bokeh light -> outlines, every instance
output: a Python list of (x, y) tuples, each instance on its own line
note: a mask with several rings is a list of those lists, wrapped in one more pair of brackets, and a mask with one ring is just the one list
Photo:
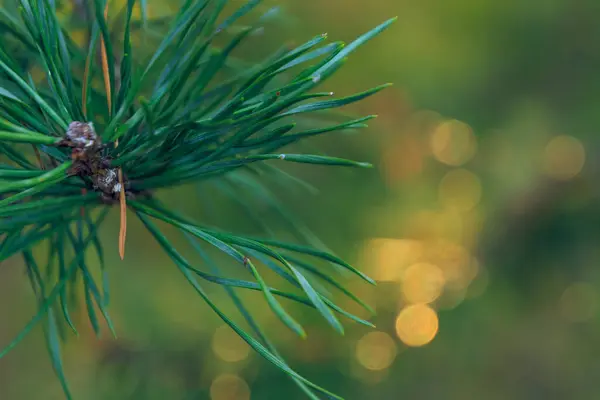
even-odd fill
[(397, 353), (397, 347), (394, 341), (387, 333), (381, 332), (370, 332), (365, 335), (357, 342), (355, 354), (358, 361), (364, 368), (374, 371), (378, 371), (386, 369), (392, 364), (396, 357)]
[(477, 151), (477, 142), (472, 130), (468, 125), (460, 121), (454, 120), (449, 120), (438, 125), (431, 137), (431, 150), (434, 156), (438, 161), (451, 166), (459, 166), (464, 164), (473, 158)]
[(229, 374), (223, 374), (214, 379), (210, 387), (210, 396), (211, 400), (250, 400), (250, 389), (246, 381), (237, 375)]
[(582, 322), (591, 319), (596, 313), (598, 306), (598, 294), (596, 290), (591, 284), (582, 282), (572, 284), (565, 289), (559, 301), (559, 311), (562, 318), (570, 322)]
[(415, 304), (402, 309), (396, 320), (396, 332), (401, 341), (407, 345), (413, 347), (418, 347), (423, 346), (431, 342), (435, 337), (438, 331), (439, 325), (437, 312), (427, 305), (423, 304)]
[(250, 353), (250, 348), (247, 343), (240, 338), (228, 325), (223, 325), (215, 330), (212, 341), (212, 348), (214, 353), (221, 359), (227, 362), (238, 362), (247, 358)]
[(438, 190), (440, 203), (444, 206), (458, 211), (465, 212), (471, 210), (480, 202), (482, 193), (482, 188), (480, 179), (470, 171), (463, 169), (457, 169), (448, 172), (441, 181)]
[(585, 163), (586, 154), (583, 144), (577, 139), (571, 136), (561, 135), (553, 138), (546, 146), (544, 154), (544, 171), (550, 177), (557, 180), (568, 180), (573, 178), (580, 173)]
[(459, 244), (444, 240), (439, 240), (427, 246), (427, 251), (426, 256), (429, 261), (441, 268), (444, 274), (447, 285), (455, 289), (465, 289), (477, 275), (479, 267), (477, 260), (473, 258), (467, 249)]
[(444, 288), (445, 280), (443, 272), (438, 266), (428, 263), (418, 263), (409, 267), (405, 272), (402, 285), (402, 291), (404, 299), (409, 303), (430, 303), (436, 300), (441, 294)]
[(368, 266), (375, 268), (373, 275), (376, 280), (383, 282), (391, 282), (400, 280), (406, 268), (419, 260), (423, 252), (423, 247), (422, 243), (416, 240), (385, 238), (375, 238), (367, 241), (363, 247), (362, 256), (362, 264)]

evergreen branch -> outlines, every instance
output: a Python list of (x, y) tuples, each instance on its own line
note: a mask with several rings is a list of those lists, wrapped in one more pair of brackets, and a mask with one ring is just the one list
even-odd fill
[[(303, 338), (307, 333), (279, 300), (286, 299), (317, 311), (336, 332), (344, 334), (339, 315), (368, 326), (372, 324), (335, 304), (332, 293), (338, 291), (372, 313), (372, 309), (331, 275), (331, 269), (317, 267), (313, 262), (321, 260), (373, 284), (373, 280), (326, 249), (306, 227), (285, 210), (266, 186), (268, 180), (285, 185), (307, 185), (277, 167), (286, 162), (326, 166), (367, 167), (371, 164), (326, 155), (302, 154), (286, 148), (315, 136), (364, 128), (372, 116), (336, 121), (335, 125), (302, 128), (305, 115), (337, 109), (380, 92), (387, 84), (341, 98), (332, 98), (333, 92), (314, 92), (315, 88), (337, 71), (351, 53), (389, 27), (392, 18), (345, 46), (340, 42), (327, 43), (327, 35), (318, 35), (293, 48), (283, 47), (261, 62), (252, 65), (232, 57), (232, 51), (245, 44), (259, 27), (231, 28), (259, 5), (259, 0), (246, 1), (234, 14), (221, 18), (227, 0), (187, 0), (172, 19), (148, 19), (148, 1), (140, 0), (141, 20), (133, 20), (135, 0), (128, 0), (120, 15), (109, 18), (106, 0), (92, 0), (89, 39), (83, 52), (70, 36), (69, 27), (58, 22), (54, 0), (18, 0), (20, 18), (0, 6), (0, 38), (19, 42), (23, 54), (15, 55), (3, 46), (0, 57), (0, 261), (21, 253), (38, 306), (37, 314), (0, 353), (0, 358), (13, 348), (42, 320), (51, 363), (67, 398), (72, 398), (63, 369), (60, 340), (68, 340), (67, 328), (76, 335), (68, 297), (81, 283), (90, 325), (100, 335), (99, 311), (115, 335), (108, 311), (108, 294), (103, 245), (97, 234), (112, 206), (120, 205), (119, 253), (123, 259), (127, 207), (138, 217), (203, 301), (258, 353), (290, 377), (310, 399), (318, 399), (317, 393), (335, 399), (340, 398), (302, 377), (285, 362), (233, 288), (260, 292), (270, 309), (289, 328)], [(198, 224), (154, 199), (156, 190), (209, 181), (236, 200), (267, 232), (273, 233), (236, 191), (240, 186), (258, 201), (268, 204), (311, 246), (282, 242), (277, 237), (253, 238)], [(187, 236), (211, 273), (189, 263), (150, 219), (166, 222)], [(199, 281), (222, 285), (252, 330), (252, 336), (232, 321), (206, 293)], [(218, 266), (202, 248), (202, 244), (214, 247), (238, 264), (249, 280), (223, 277)], [(162, 37), (156, 48), (134, 48), (133, 41), (151, 30)], [(265, 269), (290, 283), (298, 293), (280, 290), (266, 281)], [(101, 281), (97, 282), (85, 256), (92, 246), (100, 262)], [(30, 250), (45, 241), (49, 249), (47, 263), (39, 265)], [(32, 67), (42, 71), (44, 80), (33, 80)], [(121, 28), (113, 21), (124, 21), (123, 31), (113, 31)], [(101, 210), (95, 219), (90, 216), (97, 207)], [(99, 57), (101, 74), (94, 68)]]

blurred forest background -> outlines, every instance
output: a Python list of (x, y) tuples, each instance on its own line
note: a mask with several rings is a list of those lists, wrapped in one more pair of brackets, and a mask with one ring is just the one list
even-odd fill
[[(350, 400), (383, 399), (600, 399), (600, 317), (600, 268), (599, 164), (594, 155), (600, 148), (597, 131), (600, 126), (600, 26), (597, 21), (600, 4), (594, 0), (483, 1), (465, 0), (348, 0), (264, 2), (254, 17), (263, 16), (264, 31), (235, 56), (250, 62), (261, 59), (285, 42), (299, 42), (326, 31), (331, 39), (349, 41), (391, 16), (399, 15), (398, 23), (352, 56), (346, 66), (322, 87), (344, 96), (389, 81), (395, 86), (344, 111), (353, 114), (379, 114), (368, 130), (349, 135), (335, 134), (311, 142), (331, 155), (370, 161), (378, 167), (371, 170), (322, 169), (303, 166), (289, 171), (318, 188), (277, 194), (284, 204), (333, 250), (378, 280), (376, 289), (345, 278), (349, 286), (377, 309), (376, 331), (348, 323), (346, 336), (339, 337), (314, 313), (289, 305), (308, 328), (308, 340), (300, 341), (270, 314), (259, 293), (243, 296), (291, 365), (309, 378)], [(150, 236), (131, 217), (125, 263), (117, 259), (118, 216), (115, 209), (110, 229), (103, 231), (112, 287), (111, 311), (119, 337), (94, 338), (84, 308), (78, 317), (81, 336), (65, 346), (65, 369), (77, 399), (200, 399), (223, 400), (304, 399), (294, 383), (257, 356), (199, 300)], [(62, 392), (46, 355), (41, 332), (36, 331), (0, 362), (0, 399), (62, 399)], [(12, 259), (0, 268), (0, 344), (7, 344), (34, 313), (35, 303), (19, 259)], [(212, 182), (170, 194), (170, 202), (202, 220), (245, 232), (260, 231), (239, 205), (216, 197)], [(266, 203), (248, 205), (281, 236), (289, 237), (290, 229)], [(150, 1), (152, 17), (168, 14), (168, 2)], [(227, 312), (235, 311), (219, 288), (213, 288)], [(63, 1), (65, 16), (73, 5)]]

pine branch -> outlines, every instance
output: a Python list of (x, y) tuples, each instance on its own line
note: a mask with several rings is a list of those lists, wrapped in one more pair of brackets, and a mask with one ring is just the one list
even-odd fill
[[(278, 202), (276, 194), (265, 187), (268, 179), (295, 186), (299, 182), (276, 167), (285, 162), (365, 168), (371, 164), (329, 156), (291, 153), (287, 148), (315, 136), (367, 127), (372, 115), (306, 130), (299, 128), (305, 115), (334, 110), (375, 94), (389, 85), (382, 85), (347, 97), (332, 99), (332, 92), (314, 92), (343, 65), (352, 52), (390, 26), (392, 18), (347, 45), (339, 42), (327, 43), (327, 35), (318, 35), (295, 48), (279, 50), (263, 62), (251, 66), (231, 56), (259, 27), (248, 27), (229, 34), (241, 18), (252, 12), (261, 1), (250, 0), (228, 17), (221, 16), (226, 0), (186, 1), (170, 20), (149, 20), (146, 1), (140, 1), (141, 19), (133, 17), (136, 0), (129, 0), (120, 17), (109, 15), (106, 0), (93, 0), (84, 14), (90, 18), (89, 42), (82, 49), (71, 39), (68, 27), (60, 25), (53, 0), (17, 0), (0, 10), (0, 114), (0, 261), (21, 253), (38, 303), (38, 311), (17, 337), (0, 352), (1, 359), (39, 323), (43, 321), (51, 362), (67, 397), (71, 397), (62, 365), (60, 342), (78, 330), (71, 319), (67, 295), (82, 283), (91, 326), (100, 334), (96, 307), (113, 330), (107, 310), (109, 293), (104, 262), (104, 247), (97, 235), (109, 210), (119, 205), (122, 223), (118, 249), (123, 259), (127, 210), (139, 218), (202, 300), (255, 350), (291, 378), (311, 398), (340, 398), (300, 376), (283, 360), (233, 289), (260, 291), (267, 305), (291, 330), (304, 338), (305, 330), (278, 300), (285, 298), (316, 310), (337, 333), (345, 333), (339, 315), (368, 326), (373, 324), (340, 308), (327, 289), (342, 293), (372, 313), (372, 309), (335, 279), (333, 272), (342, 269), (373, 285), (373, 280), (332, 253)], [(210, 180), (221, 191), (232, 196), (231, 185), (240, 181), (250, 194), (267, 203), (315, 247), (268, 238), (247, 237), (205, 226), (156, 201), (155, 191)], [(251, 327), (253, 335), (243, 330), (204, 292), (201, 281), (222, 286)], [(152, 220), (164, 221), (186, 235), (206, 263), (196, 266), (187, 261)], [(209, 258), (203, 247), (212, 246), (238, 264), (251, 280), (232, 279), (221, 275), (219, 266)], [(271, 270), (297, 288), (298, 294), (280, 290), (265, 280), (264, 270)], [(150, 53), (148, 47), (134, 48), (134, 37), (159, 32), (162, 39)], [(101, 262), (102, 282), (98, 285), (85, 261), (88, 251), (94, 251)], [(30, 250), (46, 241), (50, 250), (46, 266), (42, 268)], [(30, 73), (32, 66), (43, 72), (44, 81), (35, 83)], [(18, 41), (20, 54), (10, 54), (8, 42)], [(323, 261), (336, 267), (331, 271), (314, 265)], [(220, 48), (215, 44), (228, 36), (230, 41)], [(254, 209), (241, 201), (250, 218)]]

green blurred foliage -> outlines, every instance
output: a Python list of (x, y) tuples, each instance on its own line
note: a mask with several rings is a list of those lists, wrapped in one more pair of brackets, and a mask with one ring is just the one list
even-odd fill
[[(600, 350), (598, 246), (600, 240), (596, 152), (600, 147), (595, 133), (600, 125), (600, 80), (595, 67), (600, 66), (598, 3), (592, 0), (474, 1), (327, 0), (321, 1), (264, 2), (265, 32), (239, 58), (257, 60), (287, 41), (297, 42), (325, 31), (334, 39), (349, 40), (391, 16), (400, 16), (394, 27), (361, 50), (324, 88), (342, 96), (390, 81), (396, 86), (346, 111), (380, 114), (369, 130), (357, 135), (316, 139), (313, 146), (330, 154), (372, 161), (379, 167), (369, 172), (327, 171), (306, 167), (289, 170), (319, 189), (318, 195), (302, 189), (279, 195), (283, 202), (330, 247), (381, 281), (377, 288), (352, 287), (378, 309), (376, 336), (367, 336), (370, 330), (351, 324), (341, 339), (314, 315), (292, 306), (294, 312), (308, 327), (308, 340), (302, 343), (271, 316), (258, 294), (243, 295), (293, 365), (304, 375), (348, 399), (599, 399), (596, 364)], [(116, 210), (110, 230), (103, 232), (111, 271), (112, 309), (119, 337), (95, 339), (83, 313), (78, 316), (81, 336), (67, 346), (65, 366), (78, 399), (197, 399), (228, 400), (304, 398), (291, 382), (226, 334), (216, 319), (175, 272), (175, 268), (136, 221), (130, 223), (126, 263), (117, 260), (118, 223)], [(45, 354), (39, 331), (0, 362), (0, 399), (59, 399), (62, 395)], [(7, 344), (33, 313), (34, 305), (19, 259), (4, 263), (0, 272), (0, 341)], [(260, 231), (238, 206), (215, 197), (210, 183), (168, 194), (170, 201), (206, 222), (250, 232)], [(421, 317), (398, 329), (397, 316), (419, 297), (435, 296), (429, 307), (440, 320), (432, 342), (416, 349), (403, 343), (430, 324)], [(250, 205), (281, 236), (292, 235), (265, 204)], [(439, 299), (430, 274), (424, 274), (423, 261), (442, 272), (444, 284)], [(218, 288), (211, 288), (227, 311), (234, 311)], [(155, 2), (155, 14), (166, 13), (167, 3)]]

